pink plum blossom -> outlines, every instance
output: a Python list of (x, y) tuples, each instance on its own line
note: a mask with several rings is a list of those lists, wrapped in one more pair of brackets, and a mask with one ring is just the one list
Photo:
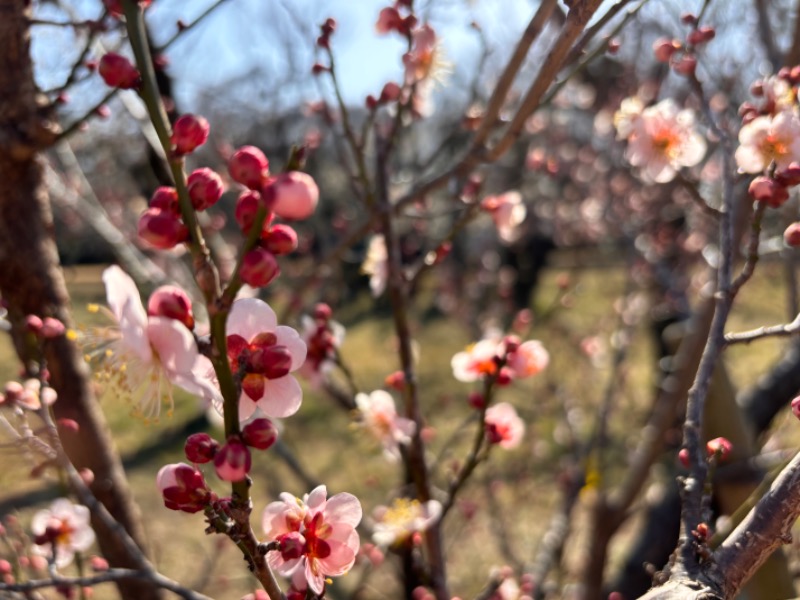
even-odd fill
[(493, 405), (486, 410), (485, 417), (485, 427), (487, 437), (490, 443), (495, 443), (506, 449), (511, 449), (517, 447), (521, 442), (525, 429), (525, 425), (511, 404), (503, 402)]
[(480, 206), (492, 216), (500, 238), (503, 242), (512, 243), (518, 239), (521, 232), (519, 227), (525, 219), (527, 211), (521, 195), (518, 191), (510, 191), (503, 194), (484, 198)]
[(355, 398), (356, 405), (360, 413), (363, 424), (381, 443), (387, 457), (396, 460), (400, 458), (399, 444), (409, 444), (416, 429), (416, 424), (411, 420), (397, 415), (394, 399), (389, 393), (383, 390), (377, 390), (368, 395), (363, 393), (357, 394)]
[(513, 378), (524, 378), (536, 375), (545, 369), (549, 363), (549, 354), (540, 341), (530, 340), (519, 345), (515, 350), (508, 353), (506, 363), (510, 370)]
[(368, 245), (367, 254), (361, 269), (363, 273), (370, 276), (370, 288), (373, 296), (378, 297), (383, 294), (386, 288), (388, 280), (388, 254), (384, 236), (379, 234), (372, 237)]
[(680, 110), (673, 100), (667, 99), (643, 110), (638, 118), (633, 119), (628, 130), (628, 146), (626, 155), (631, 164), (641, 168), (645, 178), (658, 183), (670, 182), (682, 167), (690, 167), (700, 163), (706, 151), (706, 141), (696, 132), (694, 113), (689, 109)]
[(66, 498), (59, 498), (52, 503), (49, 509), (43, 509), (34, 514), (31, 524), (31, 530), (35, 537), (37, 545), (33, 547), (33, 551), (40, 556), (52, 556), (55, 550), (55, 565), (61, 569), (71, 563), (76, 552), (82, 552), (88, 549), (94, 542), (95, 536), (90, 524), (90, 516), (89, 509), (85, 506), (74, 504)]
[(373, 513), (374, 522), (372, 539), (376, 545), (384, 547), (405, 543), (413, 534), (424, 532), (440, 518), (442, 511), (442, 504), (436, 500), (430, 500), (423, 503), (414, 499), (396, 498), (391, 507), (381, 506), (377, 507)]
[(412, 49), (403, 56), (403, 61), (405, 68), (405, 80), (408, 85), (428, 79), (440, 79), (449, 69), (448, 65), (442, 58), (442, 51), (435, 30), (428, 24), (424, 24), (412, 31)]
[(617, 130), (617, 139), (626, 139), (631, 136), (634, 130), (634, 124), (640, 118), (644, 108), (644, 104), (640, 98), (634, 96), (623, 99), (619, 109), (614, 115), (614, 124)]
[(451, 362), (454, 377), (458, 380), (464, 382), (471, 382), (476, 381), (484, 377), (496, 374), (498, 370), (498, 363), (501, 351), (501, 347), (497, 340), (491, 339), (485, 339), (469, 346), (466, 350), (454, 355)]
[(787, 168), (794, 161), (800, 160), (800, 120), (793, 112), (785, 111), (774, 117), (766, 115), (759, 116), (743, 126), (739, 133), (739, 139), (740, 145), (735, 154), (735, 158), (740, 172), (756, 174), (762, 172), (774, 162), (779, 170)]
[(234, 374), (244, 368), (242, 391), (239, 403), (239, 415), (241, 422), (249, 419), (258, 408), (269, 417), (281, 418), (290, 416), (298, 410), (302, 400), (302, 391), (298, 382), (290, 373), (299, 369), (305, 361), (307, 352), (306, 344), (292, 327), (277, 325), (277, 317), (271, 307), (264, 301), (254, 298), (244, 298), (235, 301), (227, 320), (228, 357)]
[(270, 503), (264, 510), (262, 524), (267, 540), (279, 542), (279, 550), (270, 552), (267, 558), (270, 566), (282, 576), (292, 576), (298, 569), (303, 571), (310, 588), (317, 594), (323, 594), (326, 576), (343, 576), (353, 565), (361, 543), (356, 528), (362, 517), (362, 509), (357, 497), (347, 493), (337, 494), (328, 499), (326, 486), (322, 485), (300, 499), (286, 493), (280, 494), (280, 501)]
[(199, 353), (194, 337), (184, 324), (172, 318), (161, 316), (148, 316), (143, 306), (133, 280), (116, 265), (104, 270), (103, 276), (109, 307), (118, 328), (103, 330), (87, 337), (87, 344), (105, 348), (106, 366), (104, 373), (116, 393), (133, 402), (139, 415), (147, 419), (158, 419), (162, 404), (169, 405), (168, 413), (172, 412), (174, 405), (172, 390), (173, 385), (211, 401), (222, 401), (219, 392), (206, 376), (213, 369), (209, 359)]

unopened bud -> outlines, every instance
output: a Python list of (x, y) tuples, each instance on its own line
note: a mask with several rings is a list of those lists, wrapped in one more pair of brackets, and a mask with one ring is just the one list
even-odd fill
[(246, 445), (262, 450), (266, 450), (274, 444), (278, 437), (278, 432), (276, 427), (269, 419), (263, 418), (257, 418), (243, 427), (242, 432), (242, 439)]
[(788, 200), (789, 195), (786, 187), (774, 179), (767, 177), (759, 176), (752, 181), (748, 189), (749, 194), (756, 200), (766, 203), (769, 207), (778, 208)]
[(784, 232), (784, 241), (788, 246), (792, 247), (796, 247), (800, 246), (800, 222), (796, 222), (789, 225)]
[(308, 174), (298, 171), (292, 171), (278, 175), (272, 183), (265, 187), (262, 193), (268, 207), (281, 217), (288, 220), (298, 220), (305, 219), (312, 215), (316, 208), (319, 197), (319, 190), (313, 178)]
[(191, 199), (192, 204), (196, 210), (200, 211), (209, 208), (217, 203), (221, 197), (224, 190), (222, 179), (216, 172), (209, 168), (201, 168), (192, 172), (187, 179), (188, 192)]
[(732, 443), (727, 439), (723, 437), (718, 437), (707, 442), (706, 447), (708, 457), (716, 456), (720, 461), (724, 461), (729, 457), (733, 450)]
[(51, 317), (45, 317), (42, 322), (42, 326), (39, 333), (43, 338), (48, 339), (59, 337), (65, 333), (66, 329), (65, 325), (58, 319)]
[(186, 114), (178, 118), (173, 125), (173, 132), (171, 137), (171, 141), (175, 149), (176, 154), (181, 155), (187, 154), (192, 152), (198, 147), (204, 144), (208, 139), (210, 128), (208, 121), (202, 116), (190, 114)]
[(138, 233), (141, 239), (153, 247), (159, 249), (170, 249), (188, 239), (188, 229), (174, 213), (155, 208), (149, 208), (141, 215), (138, 225)]
[(229, 160), (228, 165), (229, 173), (234, 180), (253, 190), (259, 190), (266, 180), (269, 175), (269, 161), (260, 149), (253, 146), (243, 146), (236, 151)]
[(196, 464), (204, 464), (213, 460), (220, 446), (220, 444), (209, 435), (205, 433), (197, 433), (189, 436), (185, 442), (184, 451), (187, 459)]
[(191, 301), (187, 293), (177, 286), (161, 286), (152, 293), (148, 301), (147, 309), (148, 315), (153, 316), (164, 317), (176, 320), (182, 323), (190, 330), (194, 328), (194, 320)]
[(98, 66), (98, 72), (108, 86), (123, 89), (131, 89), (136, 88), (140, 85), (141, 77), (139, 72), (129, 59), (116, 53), (111, 52), (104, 55), (101, 59)]
[(274, 255), (265, 249), (257, 247), (248, 252), (243, 258), (239, 274), (243, 282), (255, 288), (264, 287), (273, 281), (280, 273), (280, 268)]
[(660, 62), (669, 62), (673, 55), (682, 46), (676, 41), (671, 39), (659, 38), (653, 45), (653, 50), (656, 60)]
[(251, 455), (249, 450), (242, 440), (232, 435), (227, 441), (217, 452), (214, 458), (214, 466), (218, 477), (224, 481), (234, 482), (244, 480), (251, 467)]
[(298, 246), (298, 239), (297, 234), (291, 226), (284, 224), (275, 224), (261, 237), (261, 245), (270, 252), (277, 256), (285, 255), (295, 251)]
[(174, 187), (162, 186), (156, 189), (150, 198), (149, 205), (152, 208), (157, 208), (166, 211), (171, 212), (177, 216), (180, 216), (179, 199), (177, 191)]

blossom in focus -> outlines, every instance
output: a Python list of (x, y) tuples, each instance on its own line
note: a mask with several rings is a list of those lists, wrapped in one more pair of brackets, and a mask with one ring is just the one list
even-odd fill
[(706, 154), (706, 141), (696, 132), (694, 113), (689, 109), (679, 109), (673, 100), (667, 99), (643, 110), (640, 116), (629, 122), (629, 128), (622, 119), (623, 131), (627, 131), (628, 146), (626, 155), (631, 164), (641, 168), (644, 176), (648, 179), (658, 183), (670, 182), (682, 167), (690, 167), (699, 163)]
[(791, 162), (800, 160), (800, 120), (793, 112), (784, 111), (774, 117), (763, 115), (755, 118), (740, 129), (739, 136), (740, 145), (735, 154), (735, 158), (740, 172), (756, 174), (762, 172), (774, 162), (779, 170), (788, 168)]
[(486, 376), (494, 375), (498, 370), (501, 348), (500, 344), (495, 339), (485, 339), (469, 346), (466, 350), (454, 355), (451, 362), (454, 377), (458, 380), (464, 382), (471, 382), (476, 381)]
[(132, 401), (137, 414), (147, 419), (158, 419), (162, 404), (167, 404), (169, 415), (174, 407), (172, 386), (176, 385), (190, 393), (212, 401), (222, 401), (218, 390), (207, 378), (207, 373), (213, 369), (209, 359), (199, 353), (193, 335), (181, 321), (164, 316), (148, 316), (143, 306), (133, 280), (116, 265), (104, 270), (103, 276), (110, 312), (118, 327), (95, 331), (85, 336), (85, 344), (104, 350), (105, 366), (99, 375), (111, 384), (115, 394)]
[(525, 425), (511, 404), (503, 402), (493, 405), (486, 410), (485, 417), (485, 427), (486, 435), (490, 443), (499, 445), (505, 449), (511, 449), (516, 447), (521, 443), (525, 429)]
[(364, 426), (380, 441), (387, 456), (395, 460), (400, 458), (399, 444), (409, 444), (416, 429), (414, 421), (397, 415), (394, 399), (389, 393), (383, 390), (376, 390), (370, 394), (360, 393), (356, 395), (355, 402), (360, 414)]
[(396, 498), (391, 507), (380, 506), (375, 509), (373, 516), (375, 520), (372, 538), (376, 545), (386, 547), (397, 544), (401, 544), (408, 540), (413, 534), (424, 532), (440, 518), (442, 511), (442, 504), (436, 500), (430, 500), (423, 503), (415, 499)]
[(362, 272), (370, 276), (370, 288), (373, 296), (378, 297), (383, 294), (386, 288), (388, 279), (388, 254), (384, 236), (379, 234), (372, 237), (368, 245), (367, 254), (361, 269)]
[(494, 222), (501, 240), (507, 243), (511, 243), (518, 239), (521, 232), (519, 227), (525, 219), (527, 211), (521, 195), (518, 191), (510, 191), (503, 194), (484, 198), (481, 204), (481, 208), (490, 214)]
[(55, 551), (55, 563), (57, 567), (63, 568), (72, 562), (75, 552), (81, 552), (86, 550), (94, 543), (95, 535), (90, 524), (90, 516), (89, 509), (82, 505), (74, 504), (66, 498), (59, 498), (52, 503), (49, 509), (40, 510), (32, 517), (31, 528), (36, 545), (32, 550), (37, 554), (43, 556), (52, 556)]
[(506, 363), (514, 378), (524, 378), (536, 375), (547, 367), (549, 363), (549, 354), (540, 341), (530, 340), (521, 344), (514, 350), (509, 352), (507, 356)]
[(262, 526), (268, 540), (278, 542), (280, 548), (267, 554), (269, 566), (283, 576), (292, 576), (298, 569), (303, 571), (310, 588), (317, 594), (323, 594), (326, 576), (341, 576), (349, 571), (354, 563), (360, 544), (359, 536), (355, 529), (362, 517), (362, 509), (357, 497), (347, 493), (339, 493), (327, 499), (327, 488), (322, 484), (301, 499), (284, 492), (280, 496), (280, 501), (268, 504), (263, 513)]
[(251, 417), (257, 408), (270, 417), (282, 418), (290, 416), (298, 410), (302, 400), (302, 391), (298, 382), (290, 373), (300, 368), (306, 360), (306, 345), (296, 330), (287, 326), (278, 326), (276, 314), (267, 303), (255, 298), (243, 298), (234, 302), (227, 321), (227, 336), (228, 357), (232, 371), (242, 375), (242, 391), (239, 402), (239, 417), (242, 422)]

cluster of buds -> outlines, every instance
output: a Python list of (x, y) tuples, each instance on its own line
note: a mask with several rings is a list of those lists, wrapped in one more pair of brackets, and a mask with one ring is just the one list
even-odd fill
[(223, 445), (206, 433), (197, 433), (188, 437), (184, 449), (187, 459), (196, 465), (213, 462), (216, 474), (221, 480), (231, 482), (244, 480), (251, 468), (251, 456), (249, 448), (267, 450), (277, 441), (278, 432), (274, 424), (267, 418), (258, 418), (245, 425), (240, 434), (230, 436)]
[[(183, 222), (178, 193), (174, 187), (163, 186), (156, 189), (149, 201), (149, 208), (141, 215), (138, 226), (139, 236), (152, 247), (163, 250), (170, 249), (188, 240), (190, 232)], [(176, 120), (171, 137), (172, 151), (175, 157), (181, 157), (192, 152), (206, 142), (209, 134), (209, 124), (205, 118), (197, 115), (187, 114)], [(224, 191), (224, 185), (220, 176), (210, 168), (200, 168), (192, 172), (187, 179), (187, 190), (192, 205), (196, 211), (205, 210), (215, 205), (220, 199)]]
[(265, 287), (277, 277), (280, 271), (276, 257), (290, 253), (297, 249), (298, 239), (295, 230), (287, 224), (273, 224), (275, 215), (286, 220), (301, 220), (310, 217), (315, 210), (319, 197), (319, 191), (312, 177), (300, 171), (290, 171), (274, 176), (270, 176), (268, 159), (257, 147), (245, 146), (235, 150), (228, 163), (228, 171), (233, 180), (248, 188), (238, 196), (234, 214), (237, 223), (246, 236), (250, 233), (260, 209), (264, 209), (266, 215), (261, 226), (261, 232), (256, 246), (243, 257), (240, 272), (241, 280), (253, 287)]
[[(376, 24), (376, 31), (380, 34), (384, 34), (395, 31), (401, 35), (410, 38), (412, 31), (418, 22), (417, 18), (413, 13), (412, 0), (397, 0), (393, 6), (382, 9)], [(409, 13), (404, 16), (402, 12)]]
[(694, 74), (697, 64), (697, 59), (694, 53), (696, 48), (714, 39), (716, 33), (713, 27), (707, 26), (698, 26), (697, 16), (691, 14), (686, 14), (681, 17), (681, 22), (692, 27), (686, 38), (685, 43), (675, 39), (660, 38), (654, 43), (653, 48), (656, 60), (670, 64), (671, 68), (678, 74), (689, 76)]
[(332, 18), (327, 18), (324, 23), (320, 27), (321, 32), (317, 40), (317, 45), (322, 48), (329, 49), (330, 47), (330, 37), (336, 29), (338, 23)]
[(759, 176), (753, 179), (748, 189), (749, 194), (754, 200), (762, 202), (773, 208), (778, 208), (784, 204), (789, 198), (789, 188), (793, 187), (800, 184), (800, 163), (793, 162), (786, 168), (776, 172), (771, 176)]
[[(706, 455), (709, 462), (723, 462), (729, 459), (733, 451), (733, 445), (726, 437), (718, 437), (710, 440), (706, 444)], [(687, 448), (681, 448), (678, 453), (678, 459), (682, 467), (689, 468), (690, 464), (690, 456)]]
[(59, 337), (65, 334), (66, 328), (63, 322), (58, 319), (51, 317), (46, 317), (43, 319), (35, 315), (28, 315), (25, 319), (25, 328), (36, 336), (41, 339), (51, 339)]
[(141, 84), (141, 74), (131, 61), (126, 57), (113, 52), (109, 52), (102, 57), (97, 67), (99, 73), (101, 77), (108, 86), (121, 89), (137, 89)]
[[(50, 406), (57, 400), (57, 392), (52, 388), (48, 386), (43, 388), (40, 380), (31, 378), (26, 380), (22, 383), (15, 381), (10, 381), (6, 383), (0, 396), (0, 406), (7, 406), (15, 409), (38, 410), (43, 406)], [(48, 373), (44, 372), (41, 377), (46, 381)]]

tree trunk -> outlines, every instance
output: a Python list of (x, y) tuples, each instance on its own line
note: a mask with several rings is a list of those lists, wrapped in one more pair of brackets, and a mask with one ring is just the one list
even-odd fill
[[(22, 341), (21, 318), (28, 314), (57, 317), (69, 327), (71, 323), (67, 308), (69, 301), (53, 235), (52, 217), (43, 179), (43, 170), (39, 151), (53, 142), (53, 126), (47, 111), (39, 105), (32, 71), (28, 25), (31, 8), (29, 0), (0, 0), (0, 182), (0, 291), (9, 308), (15, 344), (22, 360), (28, 360)], [(74, 419), (80, 425), (80, 435), (64, 437), (65, 450), (77, 468), (90, 468), (96, 476), (91, 490), (141, 546), (143, 535), (138, 512), (131, 498), (126, 480), (103, 417), (92, 394), (89, 374), (79, 349), (64, 336), (48, 343), (45, 356), (50, 374), (50, 381), (59, 398), (54, 407), (56, 417)], [(114, 535), (98, 521), (93, 520), (99, 546), (113, 567), (134, 567), (134, 563)], [(149, 583), (133, 580), (118, 584), (124, 600), (160, 598), (162, 593)]]

